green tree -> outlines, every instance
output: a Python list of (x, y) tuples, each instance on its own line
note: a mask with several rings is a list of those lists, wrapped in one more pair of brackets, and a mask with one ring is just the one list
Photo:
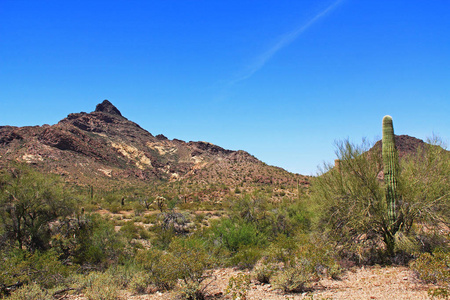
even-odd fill
[(389, 211), (389, 206), (385, 198), (386, 191), (382, 173), (383, 165), (381, 150), (364, 141), (361, 145), (355, 145), (347, 140), (337, 143), (337, 159), (335, 165), (326, 164), (319, 176), (313, 180), (311, 190), (311, 200), (316, 206), (316, 210), (319, 215), (317, 224), (332, 238), (343, 247), (339, 248), (344, 253), (361, 262), (368, 262), (376, 257), (382, 250), (380, 242), (384, 243), (385, 255), (391, 256), (405, 244), (415, 245), (423, 234), (431, 229), (438, 229), (442, 225), (448, 225), (450, 218), (450, 161), (449, 152), (436, 145), (427, 145), (415, 154), (403, 158), (400, 163), (400, 175), (398, 179), (398, 190), (395, 219), (396, 229), (392, 232), (392, 215)]
[(51, 236), (51, 223), (67, 216), (74, 212), (74, 206), (71, 202), (70, 194), (66, 192), (62, 184), (55, 176), (49, 175), (43, 175), (33, 170), (27, 166), (17, 165), (3, 171), (1, 175), (0, 194), (0, 225), (2, 229), (3, 240), (21, 249), (23, 248), (31, 251), (48, 249)]

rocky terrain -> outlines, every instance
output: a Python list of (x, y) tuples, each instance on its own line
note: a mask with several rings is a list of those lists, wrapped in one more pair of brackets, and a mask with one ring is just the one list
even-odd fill
[(162, 135), (154, 136), (137, 124), (125, 118), (113, 104), (105, 100), (91, 113), (72, 113), (55, 125), (49, 125), (26, 127), (0, 126), (0, 164), (4, 165), (16, 161), (25, 162), (45, 172), (52, 172), (65, 177), (66, 181), (81, 185), (89, 185), (106, 187), (154, 183), (181, 182), (207, 185), (218, 184), (231, 188), (238, 186), (266, 184), (297, 186), (297, 184), (308, 185), (308, 177), (290, 173), (282, 169), (266, 165), (245, 151), (235, 151), (227, 150), (207, 142), (187, 142), (176, 139), (170, 140)]
[[(231, 151), (210, 143), (201, 141), (187, 142), (176, 139), (170, 140), (163, 135), (154, 135), (123, 116), (119, 110), (108, 100), (103, 100), (92, 113), (72, 113), (55, 125), (17, 127), (9, 126), (0, 126), (0, 164), (5, 165), (16, 161), (25, 162), (44, 172), (51, 172), (62, 176), (69, 182), (77, 185), (107, 188), (117, 188), (153, 184), (157, 185), (178, 182), (180, 189), (190, 189), (194, 184), (199, 192), (191, 193), (190, 198), (199, 198), (224, 197), (230, 190), (238, 187), (245, 191), (251, 191), (254, 186), (272, 186), (274, 191), (286, 195), (309, 185), (309, 177), (288, 172), (280, 168), (267, 165), (245, 151)], [(425, 143), (421, 140), (405, 135), (395, 137), (400, 157), (413, 153)], [(378, 141), (371, 150), (381, 149), (381, 141)]]

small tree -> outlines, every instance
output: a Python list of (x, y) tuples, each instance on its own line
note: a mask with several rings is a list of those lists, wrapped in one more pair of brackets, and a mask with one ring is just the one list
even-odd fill
[(33, 253), (36, 250), (43, 250), (49, 248), (50, 234), (50, 224), (60, 218), (64, 218), (74, 212), (74, 205), (70, 205), (70, 198), (60, 182), (55, 177), (48, 175), (45, 176), (33, 170), (26, 166), (19, 165), (4, 171), (2, 175), (2, 183), (0, 189), (0, 224), (4, 238), (12, 242), (20, 249), (25, 248)]
[(403, 158), (400, 162), (401, 171), (398, 179), (397, 200), (393, 202), (386, 201), (386, 185), (383, 180), (383, 159), (379, 148), (372, 148), (370, 144), (365, 141), (360, 145), (355, 145), (347, 140), (337, 143), (337, 161), (335, 165), (326, 165), (319, 176), (314, 179), (311, 188), (311, 199), (313, 203), (317, 203), (317, 209), (319, 213), (319, 224), (329, 236), (335, 239), (337, 243), (343, 246), (341, 250), (365, 263), (369, 259), (373, 259), (380, 249), (380, 242), (384, 243), (387, 256), (393, 256), (400, 245), (399, 241), (406, 238), (411, 244), (417, 243), (418, 239), (422, 237), (424, 232), (437, 229), (442, 225), (449, 225), (450, 215), (450, 159), (449, 152), (436, 145), (426, 145), (424, 149), (419, 149), (417, 153)]

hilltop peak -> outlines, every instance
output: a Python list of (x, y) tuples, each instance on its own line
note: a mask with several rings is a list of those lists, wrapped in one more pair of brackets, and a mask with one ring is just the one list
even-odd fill
[(108, 113), (114, 115), (122, 116), (121, 112), (109, 101), (105, 99), (104, 101), (96, 106), (95, 112), (101, 112)]

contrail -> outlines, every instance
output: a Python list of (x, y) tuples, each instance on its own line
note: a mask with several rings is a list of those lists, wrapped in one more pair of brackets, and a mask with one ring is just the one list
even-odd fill
[(237, 76), (229, 82), (229, 85), (232, 85), (249, 78), (250, 77), (259, 70), (279, 51), (290, 44), (294, 41), (305, 31), (315, 23), (326, 15), (340, 4), (344, 0), (337, 0), (325, 9), (316, 15), (306, 23), (297, 28), (293, 31), (286, 34), (281, 37), (279, 41), (265, 52), (260, 55), (253, 63)]

